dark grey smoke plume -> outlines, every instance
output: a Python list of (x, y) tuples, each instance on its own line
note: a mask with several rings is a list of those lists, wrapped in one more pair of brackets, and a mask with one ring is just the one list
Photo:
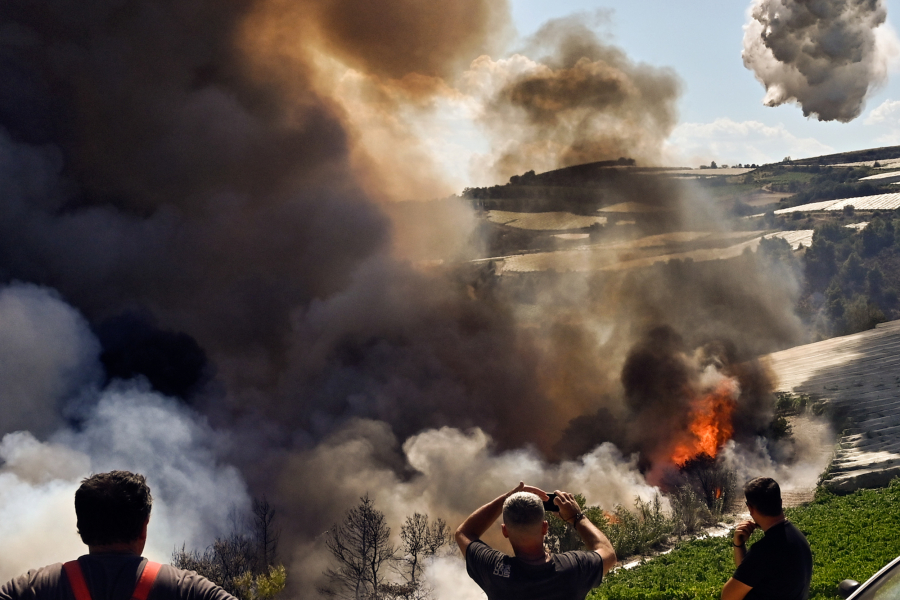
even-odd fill
[(861, 114), (868, 92), (885, 81), (893, 36), (882, 26), (886, 19), (886, 9), (883, 0), (755, 0), (750, 9), (750, 20), (745, 27), (743, 58), (745, 67), (752, 70), (767, 91), (764, 101), (767, 106), (776, 106), (789, 102), (796, 102), (801, 106), (804, 116), (814, 115), (821, 121), (849, 122)]

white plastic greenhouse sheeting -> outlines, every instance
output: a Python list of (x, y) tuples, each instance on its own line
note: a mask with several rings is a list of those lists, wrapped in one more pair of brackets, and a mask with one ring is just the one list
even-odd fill
[(776, 215), (797, 212), (832, 211), (842, 210), (846, 206), (852, 206), (857, 210), (869, 211), (876, 210), (892, 210), (900, 208), (900, 193), (889, 193), (876, 195), (818, 202), (806, 204), (774, 211)]

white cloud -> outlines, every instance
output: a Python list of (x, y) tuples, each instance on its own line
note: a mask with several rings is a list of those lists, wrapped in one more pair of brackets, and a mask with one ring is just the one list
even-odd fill
[(883, 123), (887, 123), (895, 125), (900, 125), (900, 100), (885, 100), (882, 104), (872, 110), (864, 122), (867, 125), (874, 125)]
[(798, 157), (815, 156), (834, 152), (833, 148), (813, 138), (799, 138), (781, 124), (773, 126), (756, 121), (737, 122), (727, 118), (719, 118), (709, 123), (683, 123), (676, 127), (666, 144), (667, 163), (674, 165), (695, 166), (709, 163), (712, 159), (721, 164), (750, 163), (760, 164), (780, 161), (786, 156)]
[(883, 131), (875, 140), (878, 144), (893, 145), (900, 143), (900, 100), (886, 100), (881, 104), (872, 110), (864, 121), (864, 125), (877, 126)]

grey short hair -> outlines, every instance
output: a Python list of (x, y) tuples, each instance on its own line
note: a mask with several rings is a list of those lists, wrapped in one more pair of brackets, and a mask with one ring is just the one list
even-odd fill
[(518, 492), (509, 496), (505, 501), (503, 505), (503, 521), (507, 526), (520, 527), (532, 525), (543, 522), (545, 518), (545, 514), (543, 502), (537, 495), (529, 492)]

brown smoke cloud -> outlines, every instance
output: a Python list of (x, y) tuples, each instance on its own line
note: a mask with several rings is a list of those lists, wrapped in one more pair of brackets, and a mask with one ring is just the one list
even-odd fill
[(754, 0), (750, 10), (750, 19), (745, 27), (743, 58), (744, 64), (766, 88), (765, 105), (776, 106), (790, 102), (798, 102), (805, 116), (815, 115), (818, 120), (848, 122), (860, 115), (869, 92), (883, 83), (887, 75), (888, 62), (896, 48), (895, 35), (883, 26), (887, 15), (885, 4), (880, 0), (825, 1), (813, 2), (798, 0)]
[(548, 22), (529, 40), (522, 52), (507, 59), (494, 60), (484, 55), (474, 62), (463, 78), (473, 93), (484, 96), (485, 106), (481, 121), (490, 133), (494, 144), (491, 167), (502, 180), (527, 170), (546, 171), (561, 167), (628, 156), (647, 164), (655, 164), (660, 158), (661, 145), (677, 123), (676, 103), (681, 85), (673, 70), (632, 62), (619, 48), (603, 43), (595, 32), (586, 25), (584, 14)]

